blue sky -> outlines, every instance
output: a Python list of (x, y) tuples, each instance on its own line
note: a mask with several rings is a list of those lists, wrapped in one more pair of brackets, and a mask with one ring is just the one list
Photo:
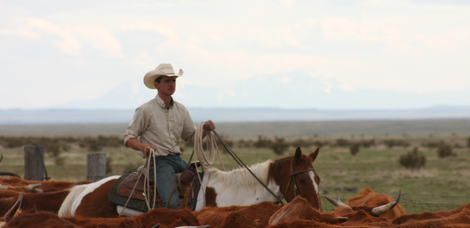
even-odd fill
[(103, 107), (112, 103), (112, 108), (120, 108), (120, 103), (108, 98), (117, 98), (133, 102), (122, 104), (122, 108), (132, 108), (154, 97), (156, 92), (145, 88), (142, 81), (144, 75), (162, 62), (170, 62), (177, 68), (182, 68), (186, 74), (179, 79), (175, 99), (190, 107), (255, 107), (345, 109), (384, 109), (421, 108), (436, 105), (470, 105), (470, 1), (370, 0), (337, 0), (321, 1), (299, 0), (222, 1), (208, 0), (170, 1), (109, 1), (71, 1), (49, 0), (37, 1), (15, 0), (0, 0), (0, 109), (26, 109), (60, 107), (92, 108)]

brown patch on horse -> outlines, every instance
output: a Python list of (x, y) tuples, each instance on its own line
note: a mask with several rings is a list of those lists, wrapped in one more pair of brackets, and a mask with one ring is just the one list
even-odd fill
[[(117, 208), (116, 210), (116, 205), (112, 204), (108, 199), (108, 194), (114, 183), (116, 182), (116, 178), (105, 183), (93, 191), (93, 194), (87, 194), (82, 200), (80, 204), (75, 213), (76, 216), (95, 217), (106, 217), (110, 218), (114, 217), (118, 217)], [(94, 210), (90, 210), (91, 207)]]
[(217, 207), (216, 199), (217, 195), (217, 194), (214, 188), (210, 187), (207, 187), (206, 190), (205, 194), (206, 196), (206, 206)]
[[(313, 168), (313, 163), (318, 155), (319, 151), (319, 147), (315, 151), (308, 155), (303, 154), (300, 146), (296, 148), (294, 155), (283, 158), (277, 159), (270, 165), (268, 175), (268, 181), (272, 179), (274, 180), (276, 184), (280, 186), (280, 190), (287, 202), (289, 202), (294, 199), (295, 195), (294, 190), (294, 184), (296, 185), (301, 196), (309, 201), (313, 208), (318, 208), (321, 212), (321, 201), (318, 192), (315, 191), (313, 181), (315, 181), (316, 185), (319, 185), (320, 179), (314, 170), (315, 180), (311, 180), (308, 169)], [(293, 172), (299, 172), (291, 180), (291, 170), (293, 166)], [(305, 173), (301, 170), (306, 170)]]

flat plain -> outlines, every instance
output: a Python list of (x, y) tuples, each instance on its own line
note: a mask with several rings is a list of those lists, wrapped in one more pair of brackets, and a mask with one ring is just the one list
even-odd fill
[[(395, 197), (401, 189), (402, 197), (400, 202), (408, 213), (418, 213), (424, 211), (450, 210), (460, 205), (470, 203), (469, 183), (470, 175), (470, 120), (423, 120), (421, 121), (353, 121), (331, 122), (284, 122), (262, 123), (218, 123), (216, 131), (228, 142), (232, 143), (231, 149), (248, 165), (290, 155), (295, 151), (296, 144), (307, 144), (301, 147), (304, 153), (311, 153), (321, 143), (319, 156), (314, 164), (317, 173), (321, 178), (320, 190), (322, 196), (335, 197), (338, 191), (343, 202), (354, 196), (365, 187), (369, 187), (374, 191)], [(0, 126), (0, 136), (9, 137), (94, 137), (101, 135), (121, 136), (127, 124), (98, 125), (20, 125), (14, 126), (4, 125)], [(72, 143), (69, 149), (60, 153), (65, 163), (58, 165), (50, 154), (46, 151), (45, 162), (48, 175), (53, 180), (64, 180), (75, 181), (84, 179), (86, 174), (86, 154), (94, 152)], [(109, 175), (122, 174), (133, 170), (137, 167), (144, 164), (144, 160), (134, 151), (123, 146), (105, 147), (98, 152), (106, 154), (109, 164)], [(23, 146), (12, 148), (0, 147), (0, 153), (5, 156), (0, 166), (0, 171), (8, 171), (24, 176)], [(426, 156), (426, 165), (418, 170), (410, 170), (400, 165), (399, 160), (401, 156), (415, 149)], [(274, 141), (281, 138), (290, 145), (283, 154), (275, 154), (270, 147), (245, 146), (246, 144), (253, 145), (263, 139)], [(360, 148), (358, 153), (353, 156), (348, 146), (338, 145), (339, 139), (351, 142), (374, 141), (374, 144)], [(439, 158), (436, 147), (428, 146), (443, 142), (452, 146), (454, 157)], [(223, 148), (219, 148), (221, 158), (227, 171), (238, 167)], [(183, 156), (187, 161), (191, 154), (192, 148), (182, 142), (184, 148)], [(387, 139), (406, 143), (393, 146), (386, 145)], [(323, 200), (323, 207), (326, 212), (333, 210), (332, 206)], [(217, 158), (213, 166), (222, 169)]]

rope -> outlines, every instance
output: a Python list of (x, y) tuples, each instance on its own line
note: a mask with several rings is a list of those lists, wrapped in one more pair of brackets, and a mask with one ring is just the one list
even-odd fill
[[(215, 155), (216, 154), (218, 155), (220, 163), (225, 171), (225, 167), (221, 159), (218, 149), (216, 140), (213, 136), (209, 130), (205, 132), (207, 140), (207, 146), (209, 150), (207, 157), (205, 152), (203, 146), (204, 127), (205, 123), (201, 122), (196, 129), (194, 137), (194, 142), (193, 151), (188, 161), (188, 164), (183, 173), (188, 169), (191, 164), (192, 158), (195, 153), (198, 158), (201, 165), (201, 169), (204, 171), (210, 167), (213, 164)], [(168, 209), (169, 200), (173, 194), (180, 184), (181, 178), (169, 196), (166, 206)], [(199, 171), (196, 165), (196, 172), (199, 182), (202, 186), (202, 180)], [(205, 201), (205, 189), (201, 187), (203, 194)]]
[[(206, 131), (206, 135), (208, 152), (206, 153), (203, 148), (203, 138), (204, 132), (203, 128), (205, 123), (201, 121), (196, 130), (194, 138), (194, 149), (193, 153), (197, 153), (196, 154), (202, 166), (202, 170), (204, 171), (208, 169), (214, 162), (215, 156), (215, 154), (217, 154), (220, 162), (224, 170), (225, 170), (225, 168), (222, 162), (219, 151), (218, 150), (216, 139), (211, 132), (212, 131)], [(205, 155), (208, 153), (208, 156)]]
[[(144, 165), (145, 171), (146, 172), (144, 176), (144, 194), (145, 202), (147, 206), (149, 209), (149, 211), (154, 209), (155, 208), (156, 198), (156, 182), (154, 185), (154, 197), (152, 207), (150, 207), (150, 199), (148, 198), (150, 194), (149, 193), (150, 186), (149, 171), (148, 167), (150, 167), (150, 158), (153, 158), (154, 165), (155, 163), (155, 152), (151, 147), (149, 155)], [(136, 182), (123, 208), (119, 214), (119, 218), (121, 216), (127, 206), (136, 187), (138, 183), (138, 181), (137, 180)], [(139, 180), (144, 172), (140, 172), (139, 176), (136, 179)], [(156, 169), (154, 169), (154, 177), (156, 177)]]
[[(213, 163), (215, 159), (215, 154), (217, 154), (220, 162), (225, 171), (225, 168), (218, 150), (216, 138), (212, 135), (211, 131), (207, 131), (206, 133), (208, 152), (207, 157), (203, 147), (204, 125), (206, 124), (202, 121), (198, 126), (195, 132), (194, 139), (194, 149), (188, 162), (188, 165), (185, 170), (188, 169), (193, 156), (195, 152), (201, 164), (201, 167), (203, 171), (207, 170)], [(150, 202), (149, 195), (150, 185), (149, 172), (148, 167), (150, 167), (150, 158), (152, 158), (155, 165), (155, 151), (151, 149), (145, 165), (147, 167), (145, 170), (146, 172), (144, 180), (144, 195), (146, 204), (149, 209), (149, 211), (155, 209), (156, 197), (156, 190), (157, 186), (154, 182), (153, 197), (153, 203), (151, 207)], [(136, 182), (127, 201), (122, 210), (119, 216), (121, 216), (129, 201), (138, 183)], [(169, 201), (172, 195), (180, 183), (178, 183), (171, 193), (168, 199), (166, 206), (168, 208)], [(196, 173), (201, 184), (202, 183), (201, 178), (199, 172)], [(154, 177), (156, 177), (156, 169), (154, 169)], [(205, 191), (202, 187), (204, 198), (205, 196)], [(143, 172), (142, 171), (138, 178), (139, 180)]]
[(156, 200), (157, 185), (156, 181), (153, 185), (154, 189), (153, 190), (153, 203), (151, 207), (150, 206), (150, 185), (151, 179), (150, 181), (149, 176), (150, 158), (152, 158), (153, 159), (154, 169), (153, 169), (155, 181), (157, 178), (156, 169), (155, 150), (151, 148), (145, 165), (146, 169), (145, 168), (146, 174), (144, 180), (144, 195), (145, 201), (149, 210), (149, 211), (154, 209), (155, 208)]

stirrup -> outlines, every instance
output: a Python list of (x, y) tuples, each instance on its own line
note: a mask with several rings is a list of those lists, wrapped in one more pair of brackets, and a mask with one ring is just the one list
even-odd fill
[(193, 161), (189, 164), (192, 166), (196, 167), (200, 167), (201, 165), (200, 161)]

